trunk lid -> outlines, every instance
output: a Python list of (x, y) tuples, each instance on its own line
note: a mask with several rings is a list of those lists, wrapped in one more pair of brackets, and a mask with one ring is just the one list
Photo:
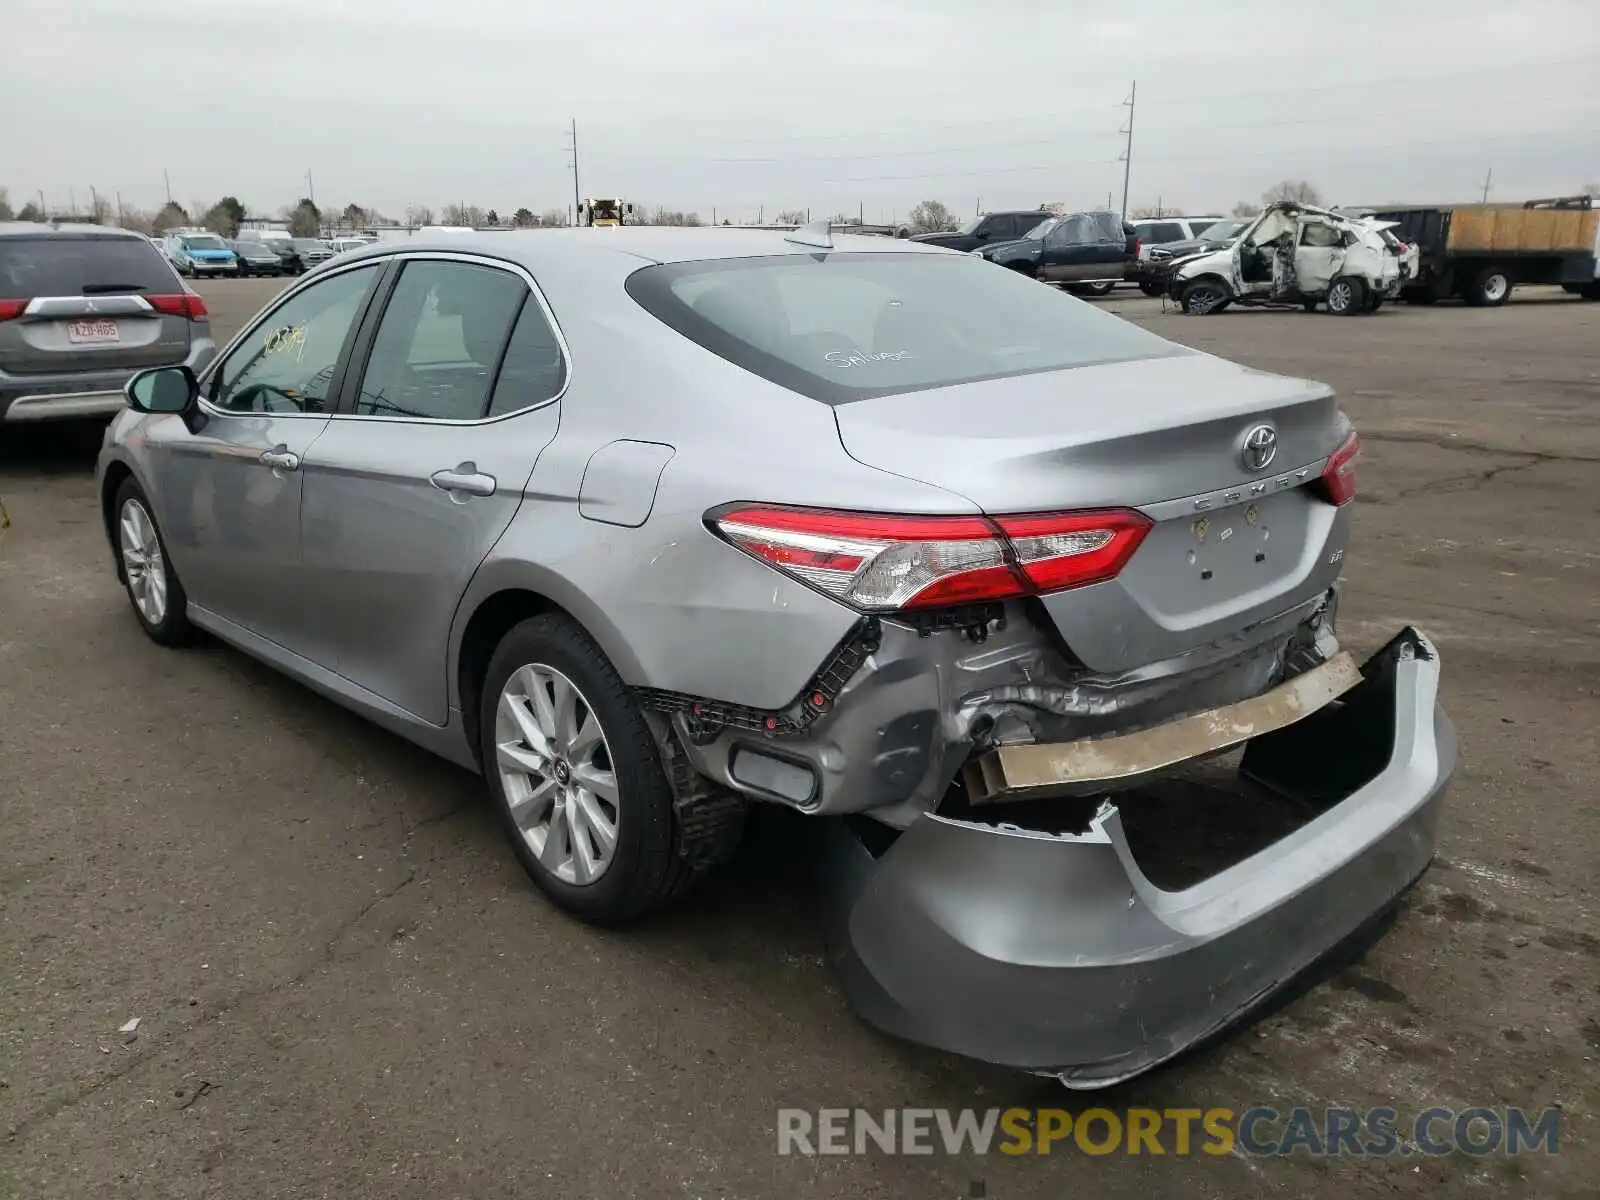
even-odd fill
[[(845, 450), (864, 464), (955, 492), (990, 514), (1120, 507), (1139, 508), (1156, 522), (1118, 579), (1044, 596), (1041, 604), (1075, 654), (1090, 668), (1104, 673), (1130, 669), (1244, 635), (1251, 626), (1319, 595), (1337, 578), (1349, 517), (1307, 488), (1350, 429), (1326, 385), (1267, 374), (1197, 353), (1130, 362), (1112, 363), (888, 396), (834, 407)], [(1276, 454), (1264, 469), (1250, 469), (1244, 459), (1244, 437), (1260, 424), (1276, 433)]]

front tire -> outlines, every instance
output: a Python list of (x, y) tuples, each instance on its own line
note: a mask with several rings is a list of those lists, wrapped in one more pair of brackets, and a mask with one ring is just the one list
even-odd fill
[(1368, 300), (1366, 288), (1362, 281), (1353, 277), (1340, 277), (1331, 282), (1326, 298), (1327, 309), (1331, 314), (1339, 316), (1354, 316), (1368, 310)]
[(1231, 302), (1232, 298), (1226, 286), (1218, 280), (1201, 278), (1190, 283), (1184, 288), (1180, 303), (1185, 313), (1195, 315), (1208, 315), (1223, 311)]
[(614, 667), (579, 625), (560, 615), (545, 614), (523, 621), (506, 634), (492, 656), (485, 679), (480, 712), (480, 750), (485, 775), (515, 853), (536, 886), (560, 907), (584, 920), (600, 924), (623, 924), (659, 907), (682, 891), (690, 867), (676, 852), (672, 794), (653, 733)]
[(175, 647), (191, 643), (196, 635), (186, 616), (187, 596), (169, 558), (146, 495), (130, 476), (119, 488), (114, 501), (113, 535), (119, 570), (136, 617), (149, 637), (162, 646)]

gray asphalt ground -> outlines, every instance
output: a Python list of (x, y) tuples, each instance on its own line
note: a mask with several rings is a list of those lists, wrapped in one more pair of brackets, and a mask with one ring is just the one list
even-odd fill
[[(855, 1019), (831, 979), (813, 914), (803, 842), (792, 822), (768, 821), (737, 864), (680, 909), (627, 933), (600, 933), (561, 917), (530, 890), (473, 780), (227, 649), (165, 652), (142, 636), (112, 575), (91, 485), (99, 430), (0, 431), (0, 492), (14, 524), (0, 546), (0, 1195), (8, 1197), (1059, 1197), (1591, 1195), (1600, 1158), (1600, 939), (1596, 781), (1600, 776), (1600, 305), (1530, 288), (1505, 309), (1388, 307), (1368, 318), (1249, 311), (1192, 319), (1122, 291), (1104, 305), (1169, 336), (1261, 368), (1325, 379), (1339, 388), (1366, 441), (1341, 633), (1364, 651), (1410, 621), (1436, 636), (1462, 752), (1439, 857), (1382, 942), (1287, 1007), (1193, 1059), (1087, 1101), (1110, 1106), (1389, 1105), (1408, 1115), (1432, 1105), (1562, 1105), (1560, 1155), (1339, 1162), (1176, 1156), (777, 1157), (779, 1107), (1086, 1105), (1060, 1088), (891, 1042)], [(201, 287), (224, 336), (274, 293), (276, 283), (220, 281)], [(137, 1015), (135, 1040), (115, 1031)]]

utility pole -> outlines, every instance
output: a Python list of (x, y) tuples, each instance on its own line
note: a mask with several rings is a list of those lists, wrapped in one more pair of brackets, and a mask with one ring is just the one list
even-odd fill
[(1486, 174), (1482, 189), (1482, 202), (1486, 204), (1492, 181), (1492, 166)]
[(316, 208), (315, 201), (314, 188), (311, 171), (308, 167), (306, 174), (307, 190), (307, 197), (310, 202), (313, 209)]
[(75, 188), (69, 187), (69, 214), (74, 217), (78, 216), (75, 197)]
[(170, 183), (170, 174), (165, 167), (163, 171), (166, 188), (166, 199), (169, 206), (172, 202), (172, 195)]
[(91, 198), (91, 217), (97, 222), (99, 218), (98, 201), (98, 195), (96, 190), (93, 185), (90, 186)]
[(120, 228), (125, 225), (125, 212), (121, 198), (120, 189), (116, 193), (117, 219), (117, 223)]
[(572, 118), (570, 129), (570, 139), (571, 167), (573, 175), (573, 199), (574, 226), (578, 223), (581, 206), (579, 162), (579, 154), (575, 118)]
[(1122, 132), (1126, 134), (1126, 144), (1122, 158), (1125, 168), (1121, 215), (1126, 221), (1129, 183), (1131, 164), (1136, 94), (1136, 80), (1131, 87), (1129, 97), (1124, 104), (1128, 111), (1126, 128)]

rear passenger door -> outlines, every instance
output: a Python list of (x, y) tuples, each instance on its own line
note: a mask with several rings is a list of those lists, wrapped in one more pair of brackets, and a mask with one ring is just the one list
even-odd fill
[(306, 573), (320, 619), (307, 656), (402, 710), (437, 726), (447, 719), (446, 652), (451, 620), (466, 584), (517, 512), (537, 457), (556, 434), (559, 402), (568, 374), (567, 356), (552, 318), (526, 271), (505, 262), (467, 255), (421, 254), (394, 260), (366, 322), (334, 417), (306, 458), (302, 527)]

